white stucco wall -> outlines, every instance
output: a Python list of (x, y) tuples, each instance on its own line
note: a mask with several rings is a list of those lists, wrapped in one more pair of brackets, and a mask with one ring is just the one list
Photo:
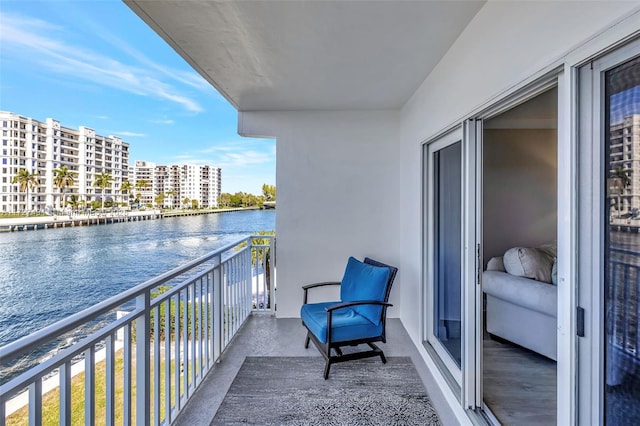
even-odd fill
[(603, 1), (599, 2), (491, 2), (484, 6), (460, 37), (402, 110), (401, 119), (401, 177), (400, 214), (401, 226), (400, 253), (403, 282), (401, 296), (401, 318), (406, 329), (416, 342), (421, 341), (421, 292), (422, 244), (421, 237), (422, 191), (421, 162), (422, 144), (443, 130), (472, 116), (476, 112), (498, 100), (515, 87), (523, 85), (534, 77), (564, 64), (567, 56), (573, 61), (577, 60), (575, 53), (594, 54), (592, 47), (585, 49), (583, 45), (598, 44), (590, 40), (595, 35), (612, 29), (620, 19), (626, 18), (625, 29), (637, 16), (628, 18), (629, 14), (639, 6), (638, 2)]
[[(361, 259), (367, 256), (394, 265), (399, 265), (399, 190), (398, 114), (392, 111), (360, 112), (339, 111), (335, 112), (307, 112), (241, 113), (239, 130), (242, 135), (276, 136), (277, 161), (276, 182), (278, 190), (278, 202), (276, 218), (277, 246), (277, 317), (298, 317), (302, 298), (301, 285), (322, 281), (341, 280), (349, 255)], [(389, 316), (398, 316), (401, 277), (399, 273), (389, 301), (397, 305), (389, 312)], [(317, 294), (331, 297), (331, 292)]]

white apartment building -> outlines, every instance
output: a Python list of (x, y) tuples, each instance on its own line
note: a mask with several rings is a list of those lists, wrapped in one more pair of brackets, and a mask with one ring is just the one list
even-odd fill
[(155, 194), (154, 181), (156, 165), (157, 164), (150, 162), (136, 160), (130, 176), (130, 180), (134, 188), (132, 194), (136, 198), (138, 199), (140, 204), (145, 205), (150, 204), (154, 204), (154, 192)]
[[(640, 208), (640, 114), (636, 113), (625, 116), (622, 121), (611, 124), (610, 130), (609, 154), (610, 158), (609, 177), (610, 175), (609, 188), (612, 204), (615, 208), (615, 214), (624, 215)], [(618, 169), (622, 169), (628, 178), (628, 183), (625, 187), (616, 177)]]
[[(128, 176), (129, 145), (117, 136), (98, 136), (94, 130), (81, 125), (77, 130), (61, 126), (60, 122), (49, 117), (43, 122), (10, 112), (0, 111), (1, 150), (0, 155), (0, 212), (18, 212), (30, 210), (49, 211), (61, 207), (61, 190), (54, 183), (54, 170), (64, 167), (75, 173), (74, 184), (65, 190), (67, 197), (74, 195), (80, 200), (88, 202), (102, 199), (101, 189), (94, 187), (95, 174), (108, 173), (113, 177), (111, 188), (106, 188), (104, 192), (105, 201), (120, 201), (120, 187)], [(26, 192), (21, 191), (19, 185), (11, 182), (21, 168), (38, 175), (38, 186), (29, 192), (29, 201)]]
[[(192, 206), (195, 200), (198, 207), (210, 208), (218, 206), (218, 202), (221, 192), (221, 169), (206, 165), (202, 166), (192, 165), (159, 165), (145, 161), (135, 161), (134, 166), (130, 173), (130, 180), (135, 187), (140, 180), (146, 180), (150, 185), (144, 189), (136, 189), (134, 193), (140, 196), (140, 203), (154, 205), (157, 195), (164, 194), (163, 208), (177, 208), (185, 206)], [(186, 198), (190, 201), (185, 203)]]

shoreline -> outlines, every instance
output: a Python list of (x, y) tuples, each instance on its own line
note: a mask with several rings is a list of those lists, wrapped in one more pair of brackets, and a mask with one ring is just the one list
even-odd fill
[(101, 225), (108, 224), (132, 221), (161, 219), (165, 218), (189, 216), (241, 211), (260, 210), (260, 207), (249, 207), (245, 208), (234, 208), (210, 210), (170, 210), (166, 211), (158, 210), (129, 211), (112, 213), (84, 215), (79, 214), (47, 216), (4, 218), (0, 218), (0, 233), (5, 232), (15, 232), (31, 230), (51, 229), (81, 226)]
[(149, 211), (125, 212), (85, 215), (77, 214), (48, 216), (5, 218), (0, 218), (0, 232), (6, 232), (61, 228), (79, 226), (99, 225), (129, 221), (148, 220), (162, 218), (162, 212), (159, 210), (151, 210)]

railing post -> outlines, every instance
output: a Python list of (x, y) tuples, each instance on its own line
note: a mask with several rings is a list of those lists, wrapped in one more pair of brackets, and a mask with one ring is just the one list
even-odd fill
[(136, 424), (140, 426), (150, 426), (150, 420), (150, 329), (150, 291), (146, 291), (136, 298), (137, 309), (145, 313), (136, 319), (136, 402)]
[(92, 426), (95, 424), (95, 355), (94, 348), (92, 345), (85, 353), (85, 425)]
[(213, 298), (212, 305), (213, 309), (212, 316), (212, 328), (214, 335), (212, 339), (214, 343), (213, 350), (214, 359), (218, 360), (222, 351), (223, 327), (223, 314), (222, 309), (223, 309), (222, 286), (222, 274), (223, 264), (221, 255), (218, 255), (216, 259), (218, 265), (213, 272)]
[[(255, 251), (255, 259), (256, 263), (255, 267), (257, 272), (257, 267), (262, 261), (259, 256), (258, 248), (253, 246), (253, 239), (249, 237), (248, 244), (249, 249), (247, 257), (245, 273), (249, 284), (250, 302), (249, 300), (250, 311), (253, 310), (253, 286), (255, 281), (256, 295), (256, 310), (260, 310), (260, 305), (261, 301), (259, 300), (260, 288), (260, 277), (257, 273), (254, 277), (254, 267), (253, 263), (254, 253)], [(267, 301), (263, 301), (263, 303)]]
[(0, 397), (0, 426), (5, 426), (5, 416), (6, 418), (5, 409), (5, 405), (6, 403), (4, 399)]
[(42, 379), (39, 378), (29, 386), (29, 426), (40, 426), (42, 423)]
[(61, 425), (71, 424), (71, 362), (66, 362), (60, 366), (59, 371), (59, 421)]
[(271, 314), (275, 314), (276, 310), (276, 276), (275, 272), (276, 268), (276, 236), (271, 236), (269, 244), (269, 262), (270, 266), (269, 271), (269, 280), (270, 284), (269, 293), (269, 302), (270, 310)]

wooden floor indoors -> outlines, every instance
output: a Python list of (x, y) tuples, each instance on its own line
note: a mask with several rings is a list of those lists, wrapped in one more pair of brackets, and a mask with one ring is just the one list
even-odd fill
[(502, 343), (491, 339), (487, 336), (484, 340), (484, 402), (503, 425), (556, 425), (556, 362), (536, 353), (506, 342)]

